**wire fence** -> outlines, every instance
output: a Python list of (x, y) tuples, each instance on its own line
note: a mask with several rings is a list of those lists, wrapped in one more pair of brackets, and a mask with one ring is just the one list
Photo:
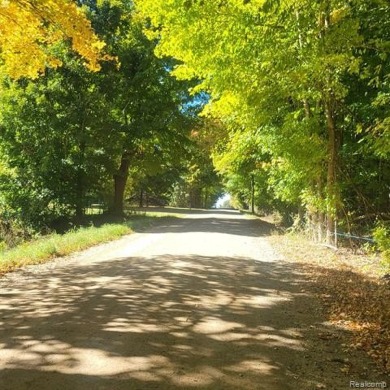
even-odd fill
[(343, 238), (355, 240), (368, 242), (373, 243), (375, 243), (375, 240), (371, 237), (361, 237), (354, 235), (351, 234), (338, 232), (336, 235)]

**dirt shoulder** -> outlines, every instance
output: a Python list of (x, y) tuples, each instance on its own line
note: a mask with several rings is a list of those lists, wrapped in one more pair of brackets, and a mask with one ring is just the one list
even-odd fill
[(363, 350), (376, 362), (378, 373), (390, 375), (390, 284), (382, 277), (382, 273), (377, 256), (360, 253), (354, 253), (346, 248), (335, 251), (313, 243), (298, 235), (274, 235), (269, 239), (272, 244), (284, 257), (285, 261), (300, 268), (310, 282), (308, 287), (322, 302), (327, 318), (331, 324), (345, 330), (347, 338), (343, 342), (345, 350), (349, 352)]

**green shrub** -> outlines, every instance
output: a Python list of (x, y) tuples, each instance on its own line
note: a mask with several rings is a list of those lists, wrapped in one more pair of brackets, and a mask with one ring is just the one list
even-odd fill
[(2, 241), (0, 241), (0, 253), (5, 251), (7, 249), (7, 245), (6, 242)]
[(381, 252), (382, 258), (382, 264), (386, 272), (390, 272), (390, 229), (384, 225), (380, 225), (373, 230), (373, 236), (378, 248)]

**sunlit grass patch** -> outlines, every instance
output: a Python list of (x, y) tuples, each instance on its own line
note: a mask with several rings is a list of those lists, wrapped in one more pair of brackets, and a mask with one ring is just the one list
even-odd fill
[(59, 256), (65, 256), (70, 254), (90, 247), (97, 244), (110, 241), (118, 238), (123, 235), (133, 232), (128, 224), (107, 224), (100, 227), (93, 227), (81, 228), (77, 230), (71, 231), (63, 235), (55, 234), (43, 237), (31, 242), (27, 242), (9, 250), (0, 253), (0, 272), (7, 272), (25, 265), (29, 265), (42, 263)]
[(135, 231), (142, 231), (160, 221), (162, 222), (168, 219), (180, 217), (171, 213), (151, 212), (137, 212), (126, 219), (119, 222), (108, 223), (100, 226), (81, 227), (77, 229), (69, 231), (63, 234), (51, 234), (32, 241), (25, 242), (11, 249), (0, 248), (0, 273), (5, 273), (24, 266), (43, 263), (57, 257), (65, 256), (75, 252), (83, 250), (100, 243), (108, 242)]

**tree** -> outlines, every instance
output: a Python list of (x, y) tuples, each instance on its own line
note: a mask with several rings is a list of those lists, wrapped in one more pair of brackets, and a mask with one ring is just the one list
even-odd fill
[(187, 141), (187, 136), (190, 127), (191, 119), (182, 108), (188, 98), (188, 82), (180, 82), (170, 75), (169, 70), (174, 64), (171, 58), (159, 59), (154, 53), (155, 43), (148, 40), (143, 34), (140, 22), (134, 15), (134, 9), (131, 3), (124, 1), (115, 2), (103, 1), (101, 5), (95, 8), (91, 16), (93, 25), (98, 33), (106, 40), (108, 53), (117, 58), (120, 65), (118, 70), (113, 62), (105, 68), (106, 75), (104, 84), (112, 88), (110, 95), (115, 105), (115, 115), (120, 125), (120, 131), (123, 135), (122, 151), (117, 171), (114, 175), (114, 201), (112, 207), (112, 211), (118, 214), (122, 214), (127, 180), (130, 172), (134, 172), (133, 167), (143, 169), (146, 176), (150, 177), (161, 171), (168, 161), (183, 153), (183, 147)]
[[(151, 39), (158, 39), (157, 52), (161, 55), (172, 55), (180, 62), (173, 72), (178, 78), (199, 78), (203, 82), (196, 88), (208, 91), (212, 95), (207, 113), (220, 118), (235, 132), (252, 134), (258, 130), (258, 139), (267, 146), (272, 162), (271, 178), (267, 182), (272, 188), (275, 196), (287, 200), (286, 196), (295, 198), (294, 202), (304, 204), (311, 219), (319, 227), (320, 237), (325, 213), (327, 242), (332, 243), (335, 239), (335, 228), (342, 204), (343, 141), (347, 138), (344, 133), (353, 131), (344, 120), (346, 108), (345, 101), (350, 87), (346, 80), (363, 70), (361, 52), (367, 43), (375, 49), (369, 55), (379, 60), (385, 47), (384, 30), (369, 38), (363, 34), (363, 27), (370, 29), (364, 21), (364, 13), (371, 15), (388, 14), (388, 4), (383, 0), (371, 1), (369, 6), (360, 0), (348, 1), (270, 1), (264, 2), (235, 0), (210, 2), (177, 0), (169, 2), (146, 0), (136, 1), (140, 13), (145, 16), (146, 32)], [(383, 135), (384, 120), (377, 122)], [(281, 191), (281, 183), (287, 184), (287, 190)], [(311, 145), (308, 153), (305, 145)]]
[(100, 53), (105, 44), (95, 36), (89, 21), (80, 7), (72, 0), (42, 0), (38, 1), (28, 0), (1, 1), (0, 12), (0, 71), (14, 78), (26, 77), (35, 78), (42, 74), (47, 66), (57, 67), (63, 63), (55, 51), (55, 45), (65, 40), (71, 41), (72, 49), (84, 58), (86, 67), (91, 70), (100, 70), (99, 62), (103, 57)]
[(180, 107), (188, 96), (184, 87), (188, 83), (180, 82), (169, 76), (166, 67), (170, 65), (169, 60), (158, 60), (153, 53), (153, 45), (146, 40), (132, 15), (132, 7), (125, 1), (122, 6), (113, 6), (108, 2), (97, 3), (92, 1), (83, 3), (88, 9), (87, 14), (100, 37), (107, 39), (107, 50), (121, 61), (103, 62), (101, 72), (92, 72), (83, 66), (83, 60), (75, 53), (67, 42), (58, 43), (56, 49), (63, 66), (57, 69), (48, 68), (42, 76), (35, 80), (21, 79), (13, 81), (5, 77), (2, 84), (0, 125), (2, 157), (9, 167), (13, 168), (16, 174), (8, 177), (4, 195), (9, 208), (27, 224), (38, 226), (47, 225), (55, 217), (61, 215), (74, 215), (81, 218), (88, 203), (92, 200), (98, 202), (107, 201), (108, 188), (114, 199), (109, 202), (114, 211), (121, 213), (128, 174), (133, 174), (133, 187), (140, 187), (142, 183), (150, 184), (154, 176), (171, 171), (177, 160), (182, 159), (184, 147), (186, 143), (190, 120)]
[(106, 98), (98, 83), (100, 76), (87, 71), (79, 61), (70, 54), (63, 58), (64, 66), (58, 70), (47, 70), (45, 75), (34, 81), (5, 82), (0, 104), (2, 109), (1, 128), (1, 149), (6, 157), (9, 166), (14, 168), (17, 174), (11, 181), (8, 202), (24, 221), (35, 225), (46, 224), (55, 216), (75, 213), (79, 218), (83, 215), (87, 197), (102, 200), (104, 184), (109, 180), (115, 169), (115, 157), (119, 152), (121, 144), (121, 136), (116, 130), (110, 102)]

